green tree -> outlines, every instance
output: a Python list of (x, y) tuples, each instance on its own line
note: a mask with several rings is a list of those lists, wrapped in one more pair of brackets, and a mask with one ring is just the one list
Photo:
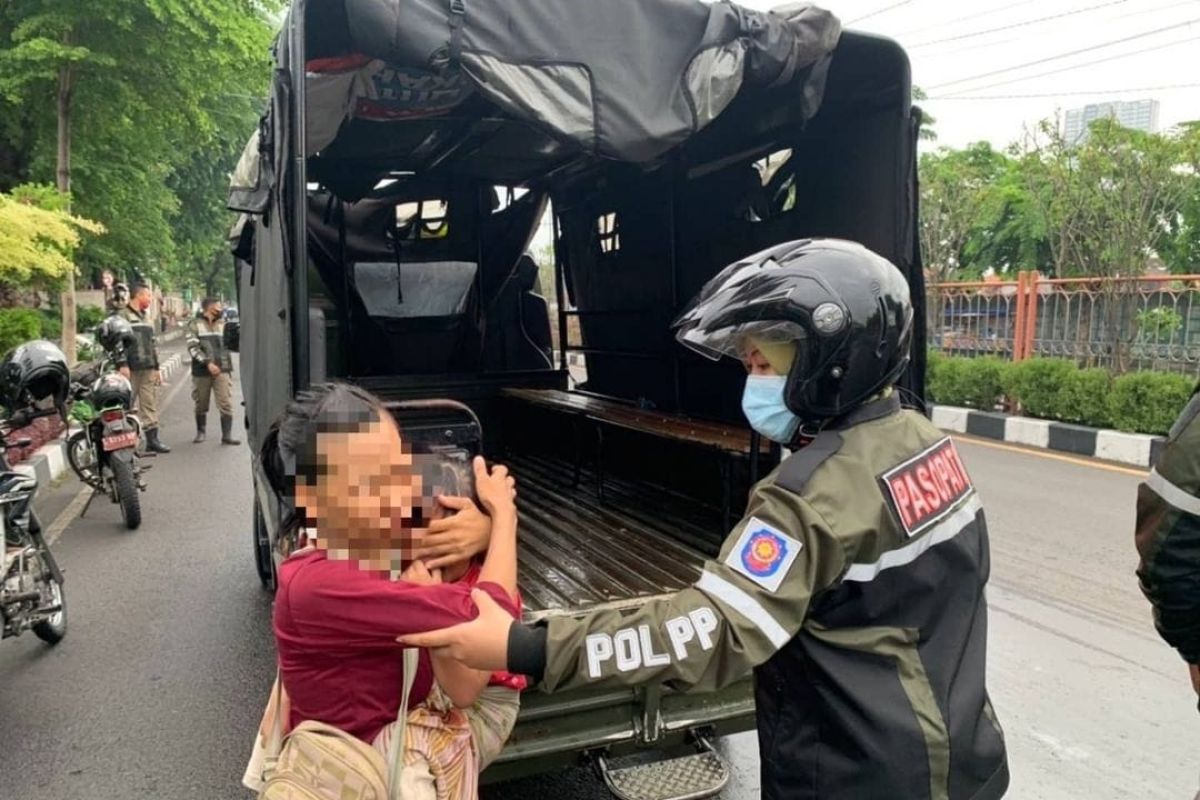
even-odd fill
[(1179, 274), (1195, 273), (1200, 267), (1200, 121), (1192, 121), (1180, 125), (1179, 142), (1184, 166), (1182, 172), (1188, 188), (1178, 214), (1166, 219), (1167, 234), (1159, 249), (1159, 253), (1172, 272)]
[[(921, 122), (918, 133), (919, 139), (922, 141), (932, 142), (937, 140), (937, 135), (934, 127), (937, 122), (936, 118), (931, 115), (921, 105)], [(922, 102), (928, 99), (927, 93), (920, 87), (914, 85), (912, 88), (912, 101), (914, 105), (918, 105)]]
[(81, 242), (80, 232), (102, 233), (103, 227), (92, 221), (67, 213), (68, 199), (61, 196), (50, 186), (20, 186), (10, 194), (0, 193), (0, 298), (9, 299), (4, 305), (11, 305), (15, 288), (37, 283), (53, 286), (73, 271), (72, 254)]
[[(262, 82), (267, 76), (267, 50), (272, 30), (268, 14), (279, 6), (276, 0), (144, 0), (135, 4), (117, 0), (10, 0), (0, 11), (0, 93), (8, 106), (20, 109), (33, 143), (22, 141), (9, 126), (0, 155), (13, 162), (26, 158), (29, 164), (7, 167), (14, 172), (55, 176), (58, 189), (77, 198), (78, 212), (106, 223), (112, 235), (89, 244), (80, 254), (85, 266), (123, 266), (151, 275), (175, 256), (171, 222), (182, 204), (167, 183), (177, 169), (216, 138), (228, 93), (245, 92), (246, 77)], [(73, 271), (67, 273), (63, 305), (64, 331), (74, 330)], [(247, 130), (246, 120), (234, 119), (231, 126)], [(68, 355), (74, 343), (70, 336), (64, 342)]]
[(985, 213), (990, 210), (994, 216), (1000, 214), (995, 193), (996, 186), (1008, 168), (1008, 158), (985, 142), (977, 142), (960, 151), (943, 147), (934, 152), (922, 154), (919, 161), (920, 195), (920, 234), (925, 263), (933, 281), (975, 277), (988, 265), (970, 261), (971, 256), (980, 256), (985, 249), (986, 239), (980, 230)]

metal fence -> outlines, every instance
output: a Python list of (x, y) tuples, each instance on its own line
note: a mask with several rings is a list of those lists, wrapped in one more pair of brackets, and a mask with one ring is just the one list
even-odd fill
[(1017, 280), (935, 284), (928, 289), (928, 324), (930, 345), (948, 354), (970, 356), (991, 355), (1016, 360), (1039, 356), (1073, 359), (1083, 366), (1102, 366), (1118, 373), (1145, 368), (1200, 376), (1200, 275), (1154, 276), (1135, 278), (1044, 279), (1037, 272), (1020, 273)]

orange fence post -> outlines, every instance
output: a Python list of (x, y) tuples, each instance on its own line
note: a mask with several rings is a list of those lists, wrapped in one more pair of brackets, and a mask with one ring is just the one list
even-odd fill
[(1016, 309), (1013, 331), (1012, 361), (1019, 361), (1023, 359), (1024, 347), (1026, 301), (1025, 285), (1026, 281), (1026, 271), (1019, 271), (1017, 275)]
[(1027, 280), (1028, 298), (1026, 303), (1025, 314), (1026, 332), (1023, 340), (1024, 348), (1023, 358), (1027, 359), (1033, 356), (1037, 329), (1038, 303), (1038, 286), (1040, 279), (1040, 273), (1036, 270), (1029, 273)]

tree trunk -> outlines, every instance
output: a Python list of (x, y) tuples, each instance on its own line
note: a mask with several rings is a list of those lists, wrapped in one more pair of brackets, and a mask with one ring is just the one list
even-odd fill
[[(57, 99), (57, 155), (56, 180), (58, 191), (68, 195), (71, 190), (71, 101), (73, 86), (72, 68), (69, 64), (59, 67)], [(75, 271), (73, 267), (67, 271), (61, 296), (62, 348), (69, 365), (76, 362), (76, 326)], [(65, 38), (69, 44), (70, 33)]]

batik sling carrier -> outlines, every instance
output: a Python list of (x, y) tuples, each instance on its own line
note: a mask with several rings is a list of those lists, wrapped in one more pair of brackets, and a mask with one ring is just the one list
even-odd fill
[(401, 702), (397, 714), (397, 730), (390, 742), (386, 761), (374, 748), (353, 736), (332, 726), (316, 721), (304, 721), (285, 737), (282, 733), (284, 723), (281, 708), (282, 681), (277, 679), (275, 693), (276, 713), (268, 743), (264, 774), (265, 785), (259, 796), (259, 800), (402, 800), (400, 793), (409, 699), (418, 664), (418, 649), (406, 649), (403, 654), (403, 685)]

